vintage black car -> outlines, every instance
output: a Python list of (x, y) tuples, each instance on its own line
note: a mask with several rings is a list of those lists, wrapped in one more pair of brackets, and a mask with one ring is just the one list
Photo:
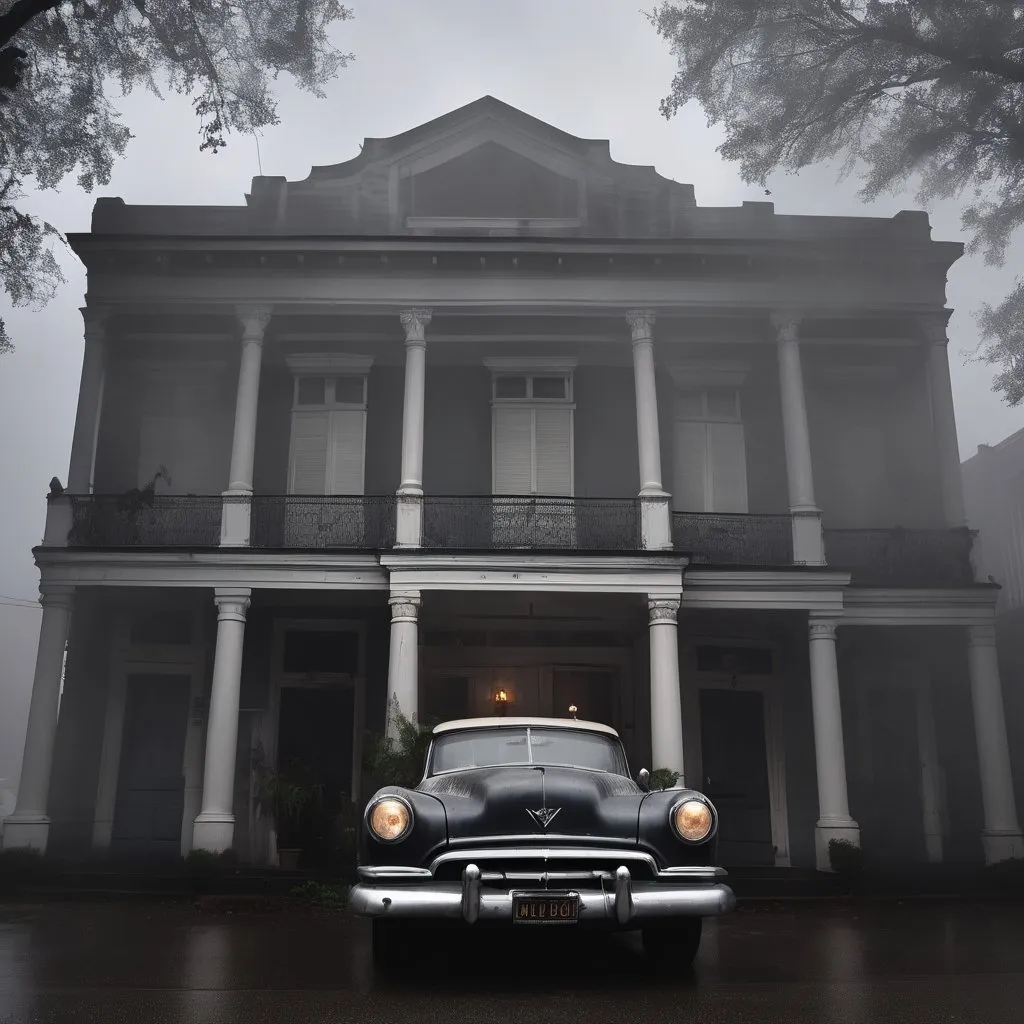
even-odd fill
[(646, 770), (633, 781), (618, 733), (604, 725), (576, 720), (501, 717), (451, 721), (434, 728), (423, 779), (414, 789), (387, 787), (378, 791), (365, 807), (358, 882), (350, 892), (350, 909), (372, 918), (374, 957), (388, 963), (404, 955), (411, 923), (447, 920), (477, 927), (487, 924), (546, 926), (594, 925), (620, 929), (641, 929), (646, 954), (681, 965), (692, 961), (700, 942), (702, 918), (732, 911), (736, 902), (722, 868), (715, 866), (717, 812), (706, 796), (689, 789), (649, 790)]

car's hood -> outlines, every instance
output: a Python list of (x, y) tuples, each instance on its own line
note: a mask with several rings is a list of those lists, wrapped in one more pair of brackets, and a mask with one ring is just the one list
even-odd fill
[(418, 789), (441, 800), (445, 808), (449, 840), (501, 835), (522, 836), (565, 835), (636, 841), (639, 807), (644, 795), (635, 782), (622, 776), (573, 768), (536, 766), (468, 769), (423, 780)]

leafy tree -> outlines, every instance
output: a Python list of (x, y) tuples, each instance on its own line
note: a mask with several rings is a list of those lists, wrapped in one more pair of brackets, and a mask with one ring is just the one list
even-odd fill
[[(289, 74), (301, 88), (323, 97), (323, 87), (351, 58), (330, 44), (329, 29), (352, 15), (338, 0), (16, 0), (0, 0), (0, 203), (0, 279), (14, 305), (40, 305), (52, 297), (63, 278), (51, 247), (60, 234), (50, 225), (18, 209), (27, 181), (42, 189), (54, 189), (73, 172), (84, 191), (109, 182), (113, 161), (124, 153), (132, 134), (120, 119), (115, 100), (141, 86), (161, 97), (166, 90), (189, 95), (200, 122), (201, 150), (219, 151), (229, 132), (251, 132), (278, 123), (273, 85), (281, 73)], [(10, 348), (10, 340), (0, 319), (0, 352)]]
[[(709, 121), (724, 126), (723, 157), (739, 161), (743, 179), (763, 184), (776, 169), (798, 170), (815, 162), (841, 157), (841, 174), (857, 171), (863, 182), (861, 196), (868, 200), (916, 181), (918, 202), (963, 197), (962, 224), (971, 236), (968, 251), (981, 251), (989, 265), (1002, 265), (1011, 236), (1024, 221), (1024, 4), (1010, 0), (678, 0), (659, 4), (648, 16), (659, 34), (670, 42), (679, 67), (660, 110), (669, 119), (692, 98), (702, 103)], [(982, 358), (1000, 368), (992, 386), (1012, 406), (1024, 401), (1024, 281), (1019, 281), (999, 306), (981, 308)]]

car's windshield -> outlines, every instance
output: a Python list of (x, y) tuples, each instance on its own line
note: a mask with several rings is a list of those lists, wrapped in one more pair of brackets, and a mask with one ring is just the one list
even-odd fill
[(489, 766), (527, 764), (564, 765), (628, 776), (628, 768), (620, 742), (614, 736), (578, 729), (530, 727), (468, 729), (440, 735), (435, 737), (428, 773), (433, 774)]

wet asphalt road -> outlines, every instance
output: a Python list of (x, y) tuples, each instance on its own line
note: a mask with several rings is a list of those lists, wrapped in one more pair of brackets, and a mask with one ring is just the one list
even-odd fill
[(730, 917), (707, 923), (702, 948), (692, 973), (653, 977), (632, 937), (589, 938), (575, 931), (534, 930), (425, 948), (420, 962), (390, 978), (374, 974), (365, 923), (341, 914), (207, 912), (180, 905), (72, 904), (0, 907), (0, 1022), (162, 1023), (383, 1022), (555, 1022), (559, 1024), (657, 1021), (744, 1024), (853, 1024), (881, 1022), (1019, 1024), (1024, 1021), (1024, 904), (960, 904), (921, 901), (896, 904), (832, 905), (803, 903), (745, 906)]

